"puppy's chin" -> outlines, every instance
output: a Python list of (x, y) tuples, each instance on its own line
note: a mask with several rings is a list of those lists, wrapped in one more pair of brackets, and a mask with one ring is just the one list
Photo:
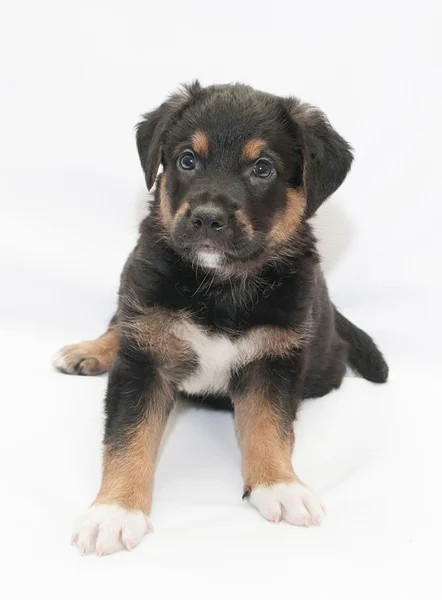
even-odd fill
[(228, 256), (222, 249), (208, 248), (199, 245), (191, 247), (187, 246), (182, 246), (178, 244), (171, 243), (171, 246), (184, 262), (197, 269), (201, 268), (211, 270), (216, 270), (226, 266), (230, 261)]
[(179, 236), (172, 234), (169, 238), (168, 243), (173, 250), (179, 255), (183, 261), (197, 268), (201, 268), (218, 272), (219, 275), (230, 275), (236, 273), (247, 272), (251, 266), (258, 266), (267, 255), (267, 249), (263, 239), (257, 237), (252, 240), (248, 239), (240, 239), (236, 242), (224, 243), (221, 239), (219, 243), (204, 241), (195, 241), (183, 235)]
[(263, 258), (265, 255), (260, 249), (252, 253), (240, 255), (235, 255), (221, 251), (216, 251), (212, 250), (208, 251), (203, 248), (199, 248), (191, 254), (193, 255), (187, 257), (193, 266), (214, 272), (220, 276), (230, 276), (236, 274), (246, 274), (250, 268), (256, 268), (263, 264)]
[(220, 252), (208, 252), (203, 250), (197, 251), (197, 259), (198, 265), (204, 268), (211, 269), (215, 269), (221, 267), (225, 264), (225, 257), (224, 253)]

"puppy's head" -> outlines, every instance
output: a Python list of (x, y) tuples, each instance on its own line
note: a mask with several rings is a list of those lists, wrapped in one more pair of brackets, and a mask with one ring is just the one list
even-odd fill
[(323, 113), (294, 99), (285, 99), (260, 92), (243, 85), (226, 85), (203, 88), (196, 82), (172, 96), (156, 110), (146, 115), (137, 130), (137, 145), (148, 189), (154, 184), (160, 164), (164, 167), (154, 207), (171, 246), (186, 260), (195, 261), (208, 268), (221, 268), (275, 256), (293, 243), (302, 220), (311, 216), (325, 199), (340, 186), (351, 166), (352, 156), (349, 145), (330, 125)]

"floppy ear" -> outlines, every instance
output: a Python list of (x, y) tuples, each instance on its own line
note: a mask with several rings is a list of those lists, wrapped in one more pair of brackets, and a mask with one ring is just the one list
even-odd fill
[(170, 98), (153, 111), (142, 116), (143, 120), (136, 126), (136, 138), (138, 151), (142, 167), (144, 171), (148, 190), (150, 190), (155, 182), (158, 170), (162, 160), (162, 149), (164, 142), (165, 136), (173, 121), (178, 115), (187, 105), (195, 94), (202, 89), (198, 81), (196, 81), (188, 85), (185, 85), (177, 92), (170, 96)]
[(307, 198), (307, 216), (313, 215), (319, 207), (330, 195), (336, 191), (343, 182), (350, 169), (353, 158), (351, 147), (331, 126), (326, 116), (318, 109), (295, 99), (287, 99), (288, 109), (292, 119), (296, 122), (301, 129), (304, 140), (303, 174), (305, 191)]

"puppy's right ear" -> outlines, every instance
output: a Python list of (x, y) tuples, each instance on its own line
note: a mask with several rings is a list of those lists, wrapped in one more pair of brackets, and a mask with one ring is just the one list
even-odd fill
[(138, 151), (142, 167), (144, 171), (148, 190), (151, 189), (155, 182), (159, 167), (162, 161), (162, 149), (164, 144), (165, 136), (173, 121), (192, 99), (194, 95), (201, 91), (201, 87), (198, 80), (190, 84), (185, 85), (177, 92), (170, 96), (170, 98), (153, 111), (142, 116), (143, 120), (136, 126), (136, 138)]

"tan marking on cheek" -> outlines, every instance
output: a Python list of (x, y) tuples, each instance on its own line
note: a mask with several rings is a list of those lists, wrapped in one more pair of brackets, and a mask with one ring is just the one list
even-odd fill
[(293, 188), (288, 188), (287, 193), (287, 204), (283, 214), (278, 215), (271, 229), (269, 238), (271, 247), (277, 246), (285, 243), (295, 236), (306, 209), (306, 203), (305, 194), (300, 190)]
[(307, 159), (304, 152), (303, 171), (303, 184), (304, 194), (307, 199), (307, 170), (308, 166)]
[(160, 218), (162, 222), (166, 229), (170, 231), (172, 224), (172, 218), (169, 200), (166, 187), (167, 176), (164, 171), (161, 177), (160, 192), (160, 197), (159, 212)]
[(183, 217), (190, 211), (190, 207), (188, 202), (184, 201), (182, 205), (180, 207), (175, 214), (173, 218), (173, 228), (175, 228)]
[(206, 157), (208, 156), (209, 146), (208, 138), (202, 131), (198, 130), (192, 136), (192, 146), (195, 152), (201, 156)]
[(247, 161), (252, 161), (257, 160), (260, 156), (263, 149), (266, 145), (265, 141), (259, 138), (255, 138), (246, 142), (243, 148), (242, 153), (242, 158)]
[(167, 419), (168, 412), (164, 409), (171, 402), (171, 398), (165, 396), (167, 392), (159, 387), (153, 392), (154, 396), (150, 401), (151, 409), (146, 419), (134, 427), (128, 434), (128, 441), (123, 448), (114, 448), (109, 445), (105, 445), (103, 455), (103, 470), (101, 487), (94, 504), (117, 504), (130, 511), (140, 510), (149, 515), (151, 506), (154, 474), (159, 447)]
[(275, 410), (260, 390), (249, 390), (247, 396), (234, 400), (236, 429), (242, 452), (242, 467), (245, 489), (249, 490), (258, 485), (272, 485), (277, 483), (297, 481), (297, 477), (294, 473), (291, 460), (294, 441), (294, 437), (292, 425), (288, 426), (285, 432), (281, 430)]
[(246, 232), (249, 237), (253, 237), (254, 233), (254, 229), (251, 222), (248, 217), (244, 210), (238, 209), (240, 210), (235, 211), (235, 215), (238, 222)]

